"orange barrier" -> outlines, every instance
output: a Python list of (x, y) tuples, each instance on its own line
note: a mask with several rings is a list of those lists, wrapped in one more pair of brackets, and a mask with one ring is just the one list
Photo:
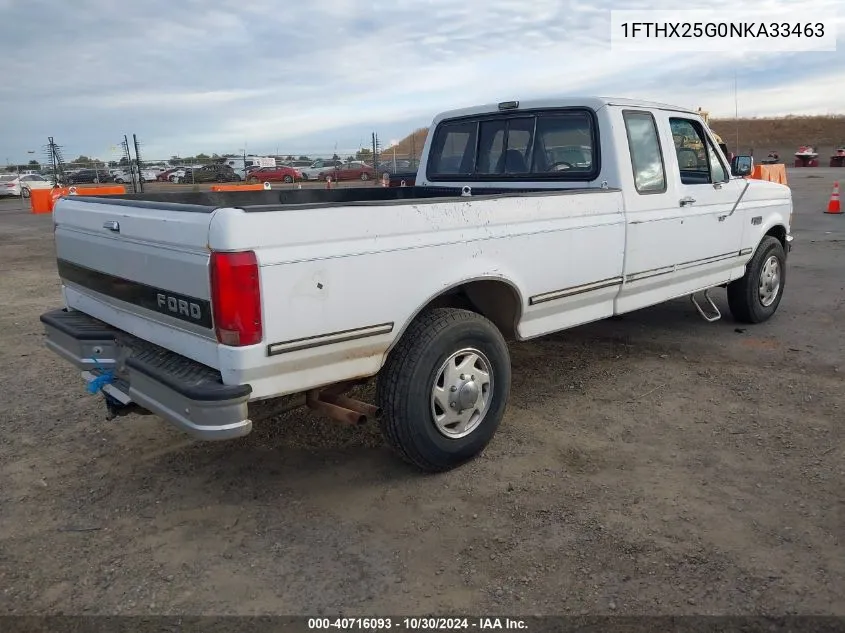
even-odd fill
[(35, 214), (51, 213), (53, 208), (52, 190), (48, 189), (32, 189), (30, 192), (30, 198), (31, 212)]
[(210, 190), (214, 192), (235, 191), (248, 191), (269, 190), (271, 187), (269, 182), (261, 184), (227, 185), (213, 185)]
[(756, 164), (750, 177), (750, 178), (764, 180), (786, 185), (787, 181), (785, 165), (781, 164), (766, 165)]
[(104, 186), (78, 187), (55, 187), (49, 190), (31, 190), (31, 213), (52, 213), (56, 200), (61, 197), (69, 195), (118, 195), (127, 193), (124, 185)]

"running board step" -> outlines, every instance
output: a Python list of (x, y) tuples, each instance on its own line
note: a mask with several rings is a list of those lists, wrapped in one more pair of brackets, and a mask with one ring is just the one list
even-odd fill
[(708, 309), (712, 311), (711, 314), (707, 314), (696, 297), (695, 293), (690, 296), (691, 301), (703, 319), (708, 322), (713, 322), (718, 321), (722, 317), (721, 313), (710, 296), (710, 289), (706, 289), (703, 294), (703, 298), (706, 302)]

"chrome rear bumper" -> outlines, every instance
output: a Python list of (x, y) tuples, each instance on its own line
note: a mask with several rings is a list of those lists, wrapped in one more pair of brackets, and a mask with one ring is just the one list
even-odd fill
[(81, 312), (60, 309), (44, 313), (40, 318), (45, 328), (47, 348), (78, 368), (88, 384), (109, 371), (111, 380), (101, 386), (102, 391), (123, 405), (135, 404), (156, 414), (193, 437), (203, 440), (223, 440), (244, 436), (252, 431), (252, 423), (248, 415), (248, 401), (252, 391), (249, 385), (224, 385), (218, 371), (125, 333)]

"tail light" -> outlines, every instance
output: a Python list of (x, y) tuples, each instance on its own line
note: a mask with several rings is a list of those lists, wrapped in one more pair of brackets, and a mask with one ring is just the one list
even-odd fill
[(254, 251), (228, 253), (224, 252), (212, 252), (210, 273), (213, 314), (217, 339), (221, 344), (231, 346), (247, 346), (261, 342), (263, 335), (258, 263)]

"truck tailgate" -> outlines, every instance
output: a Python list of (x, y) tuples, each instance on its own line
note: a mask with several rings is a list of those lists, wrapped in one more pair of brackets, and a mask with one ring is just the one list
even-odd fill
[(209, 208), (104, 198), (67, 197), (59, 201), (54, 211), (55, 237), (58, 271), (61, 278), (67, 307), (86, 313), (110, 325), (211, 367), (218, 368), (217, 343), (213, 329), (210, 296), (208, 232), (212, 215)]

